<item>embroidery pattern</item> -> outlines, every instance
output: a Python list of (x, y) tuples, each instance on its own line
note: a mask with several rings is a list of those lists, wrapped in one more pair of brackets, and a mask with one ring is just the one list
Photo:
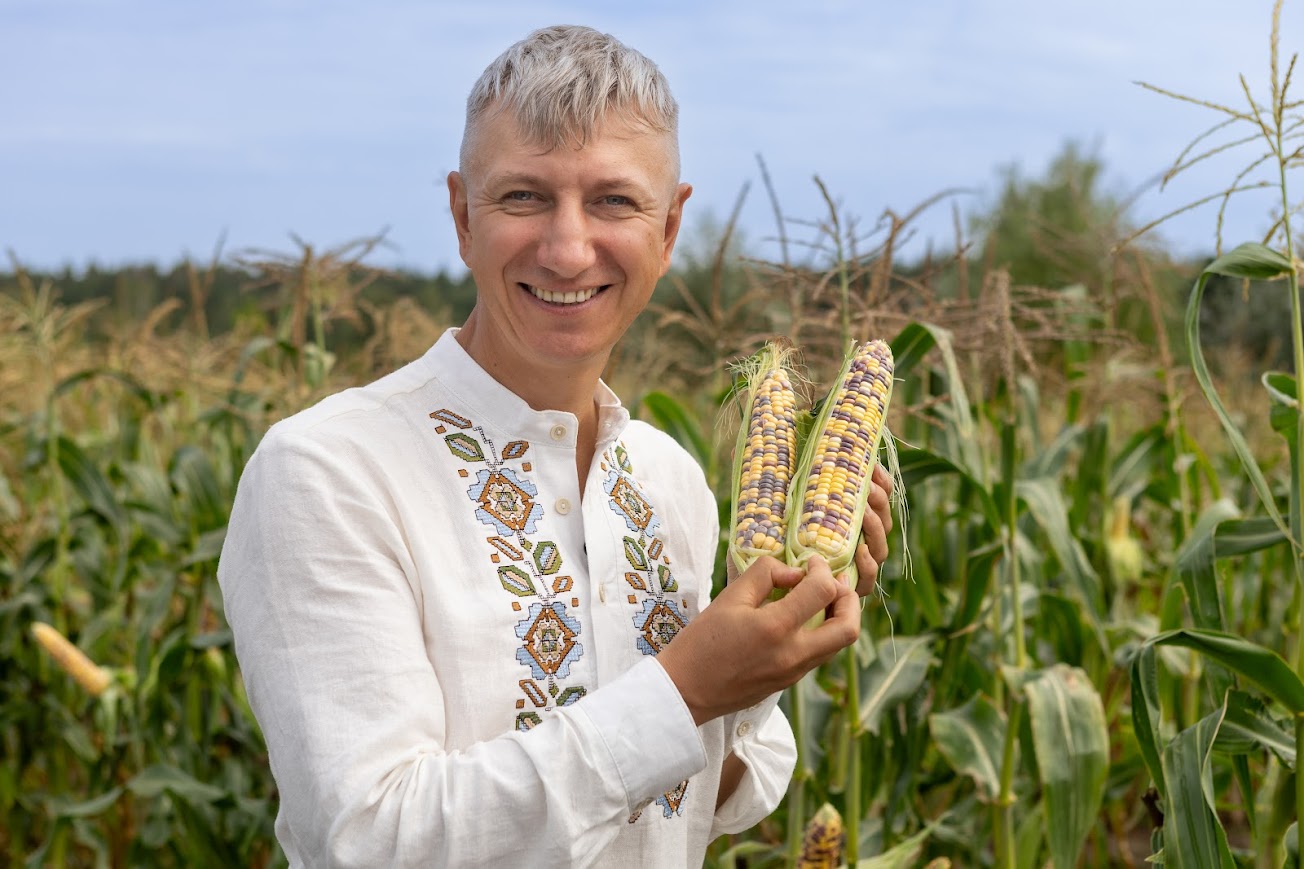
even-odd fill
[[(663, 541), (657, 535), (661, 523), (659, 516), (635, 477), (628, 453), (623, 444), (618, 442), (603, 453), (600, 469), (606, 474), (603, 485), (610, 509), (623, 520), (629, 534), (622, 537), (627, 569), (623, 578), (633, 592), (627, 595), (628, 604), (641, 607), (632, 617), (635, 630), (634, 643), (642, 654), (656, 656), (686, 624), (687, 600), (676, 601), (671, 596), (679, 591)], [(665, 818), (680, 816), (688, 785), (686, 780), (654, 801), (661, 806)], [(640, 809), (629, 816), (628, 823), (635, 823), (644, 811)]]
[(583, 655), (582, 624), (569, 610), (579, 608), (578, 597), (564, 597), (573, 590), (573, 578), (560, 573), (564, 563), (556, 542), (534, 539), (545, 513), (538, 501), (538, 487), (529, 477), (533, 465), (526, 460), (530, 443), (514, 439), (499, 449), (481, 425), (445, 407), (428, 414), (452, 455), (470, 467), (458, 468), (460, 478), (473, 479), (466, 491), (478, 521), (494, 531), (486, 538), (488, 558), (514, 613), (524, 613), (513, 629), (520, 644), (514, 657), (530, 673), (517, 682), (522, 694), (516, 701), (515, 730), (526, 731), (542, 722), (541, 713), (572, 704), (588, 693), (586, 686), (568, 683), (572, 667)]

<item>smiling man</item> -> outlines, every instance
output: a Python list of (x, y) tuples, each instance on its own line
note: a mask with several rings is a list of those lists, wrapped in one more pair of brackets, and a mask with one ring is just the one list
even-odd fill
[[(580, 27), (553, 27), (533, 33), (491, 64), (470, 94), (460, 169), (447, 180), (462, 255), (477, 284), (477, 305), (462, 328), (449, 330), (422, 358), (368, 386), (343, 392), (271, 428), (242, 477), (218, 574), (252, 706), (264, 731), (281, 802), (275, 830), (292, 866), (699, 866), (713, 837), (750, 827), (778, 806), (795, 761), (792, 733), (776, 705), (777, 693), (857, 639), (860, 622), (857, 595), (817, 560), (806, 573), (763, 559), (709, 599), (719, 529), (715, 502), (700, 469), (671, 438), (631, 418), (600, 378), (611, 352), (666, 272), (691, 188), (679, 181), (676, 105), (656, 65), (611, 37)], [(866, 594), (886, 553), (887, 491), (873, 495), (858, 562)], [(828, 617), (814, 629), (804, 627), (820, 611)]]

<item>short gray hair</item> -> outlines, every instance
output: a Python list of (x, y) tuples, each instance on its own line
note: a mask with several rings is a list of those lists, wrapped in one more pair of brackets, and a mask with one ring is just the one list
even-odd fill
[(650, 59), (611, 36), (583, 26), (558, 25), (537, 30), (504, 51), (479, 77), (467, 100), (466, 122), (460, 152), (461, 169), (467, 169), (473, 130), (490, 112), (509, 110), (528, 140), (548, 149), (581, 146), (592, 138), (610, 112), (657, 132), (669, 134), (678, 178), (678, 107), (664, 75)]

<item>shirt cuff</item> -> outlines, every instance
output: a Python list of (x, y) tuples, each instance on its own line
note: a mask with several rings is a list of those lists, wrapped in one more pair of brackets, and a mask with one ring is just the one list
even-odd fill
[(707, 762), (706, 750), (691, 713), (675, 685), (655, 658), (649, 656), (574, 707), (577, 715), (587, 716), (612, 757), (632, 812), (704, 769)]
[(776, 809), (786, 793), (796, 762), (796, 747), (793, 733), (784, 715), (776, 706), (780, 695), (776, 694), (754, 707), (740, 712), (732, 723), (733, 732), (732, 752), (747, 768), (735, 791), (715, 812), (711, 837), (740, 832), (753, 826)]

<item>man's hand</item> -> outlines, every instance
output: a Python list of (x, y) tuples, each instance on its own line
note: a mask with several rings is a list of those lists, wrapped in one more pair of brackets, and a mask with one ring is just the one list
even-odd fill
[(857, 594), (864, 598), (875, 590), (880, 565), (887, 559), (889, 552), (887, 538), (893, 527), (890, 503), (893, 487), (891, 476), (883, 466), (876, 464), (872, 476), (872, 486), (862, 524), (862, 537), (855, 554), (855, 563), (858, 573)]
[[(893, 490), (892, 477), (883, 466), (876, 464), (872, 474), (872, 485), (862, 523), (862, 537), (854, 557), (858, 575), (857, 594), (862, 597), (869, 595), (875, 590), (880, 565), (887, 559), (889, 553), (888, 536), (893, 528), (890, 501)], [(731, 583), (737, 578), (737, 568), (731, 559), (726, 559), (727, 582)]]
[[(814, 556), (805, 573), (768, 557), (760, 559), (732, 582), (662, 650), (658, 659), (686, 702), (698, 725), (727, 713), (749, 707), (797, 682), (805, 673), (831, 659), (839, 651), (857, 641), (861, 622), (858, 600), (843, 578), (835, 578), (822, 558)], [(771, 602), (768, 597), (775, 588), (791, 589), (781, 600)], [(826, 612), (825, 621), (809, 629), (806, 624), (819, 612)]]

